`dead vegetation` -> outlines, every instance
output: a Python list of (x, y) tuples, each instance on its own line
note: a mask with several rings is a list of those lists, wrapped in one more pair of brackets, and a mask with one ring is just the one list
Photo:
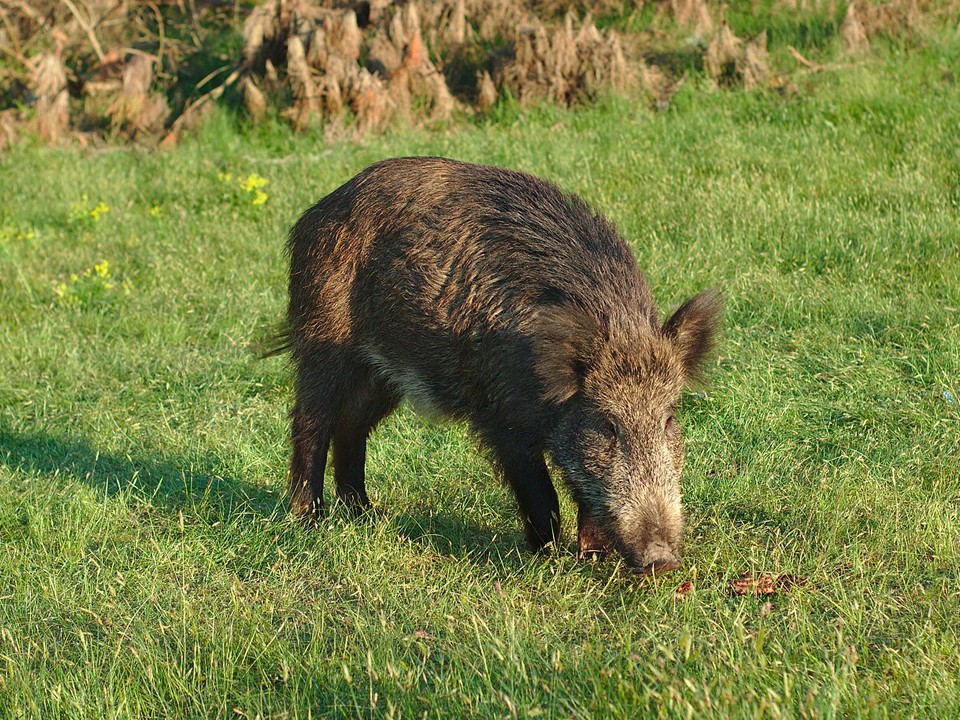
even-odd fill
[[(714, 87), (756, 89), (775, 84), (777, 76), (770, 72), (766, 31), (754, 37), (739, 37), (724, 17), (724, 5), (706, 0), (654, 0), (654, 19), (644, 32), (626, 35), (609, 28), (611, 18), (634, 18), (644, 3), (609, 0), (582, 2), (486, 0), (264, 0), (251, 7), (221, 0), (160, 3), (123, 0), (0, 0), (0, 148), (14, 141), (26, 130), (53, 144), (71, 135), (85, 143), (106, 136), (173, 143), (225, 95), (255, 122), (276, 112), (298, 129), (317, 124), (359, 133), (382, 130), (393, 123), (443, 123), (457, 113), (486, 112), (507, 94), (522, 105), (545, 101), (566, 105), (587, 102), (608, 91), (630, 95), (663, 109), (689, 75), (689, 68), (679, 73), (661, 49), (680, 33), (684, 53), (696, 55), (704, 76)], [(877, 35), (926, 31), (950, 15), (932, 0), (853, 1), (838, 11), (833, 0), (783, 0), (785, 12), (824, 12), (837, 18), (838, 41), (852, 56), (866, 54)], [(234, 51), (211, 57), (206, 45), (233, 36)], [(593, 17), (608, 18), (602, 28)]]
[(3, 0), (0, 6), (0, 97), (5, 105), (0, 123), (0, 147), (16, 138), (24, 128), (51, 144), (72, 135), (84, 143), (101, 133), (135, 138), (156, 135), (164, 126), (170, 114), (165, 95), (155, 73), (165, 49), (148, 27), (145, 17), (155, 11), (128, 0)]
[(725, 87), (741, 85), (748, 90), (753, 90), (763, 86), (769, 75), (766, 31), (751, 39), (745, 41), (734, 35), (727, 23), (723, 22), (719, 31), (705, 52), (704, 64), (708, 75), (717, 84)]
[[(373, 7), (363, 13), (366, 24), (362, 29), (355, 8), (319, 7), (303, 0), (270, 0), (254, 10), (243, 27), (243, 56), (248, 79), (245, 101), (252, 116), (259, 114), (258, 89), (268, 86), (274, 96), (280, 88), (290, 100), (283, 113), (298, 128), (317, 121), (336, 121), (349, 109), (360, 131), (385, 128), (393, 119), (437, 121), (448, 120), (457, 108), (489, 109), (505, 89), (522, 102), (544, 99), (566, 105), (592, 97), (605, 88), (626, 91), (635, 76), (616, 33), (601, 33), (588, 17), (581, 21), (570, 12), (562, 23), (552, 27), (518, 4), (485, 0), (460, 0)], [(471, 84), (459, 87), (460, 97), (455, 97), (442, 70), (443, 61), (465, 65), (465, 55), (476, 55), (478, 44), (488, 44), (493, 48), (478, 60)]]

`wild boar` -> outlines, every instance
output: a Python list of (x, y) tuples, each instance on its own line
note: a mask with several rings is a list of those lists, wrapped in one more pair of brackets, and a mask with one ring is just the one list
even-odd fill
[(364, 478), (366, 440), (372, 429), (406, 397), (413, 406), (466, 421), (491, 454), (516, 496), (527, 542), (536, 550), (555, 542), (561, 533), (558, 498), (545, 461), (550, 456), (577, 504), (580, 552), (616, 549), (636, 572), (657, 573), (677, 568), (684, 522), (681, 504), (682, 436), (675, 412), (684, 385), (701, 374), (717, 333), (721, 311), (720, 294), (710, 289), (688, 300), (662, 325), (649, 287), (631, 251), (614, 226), (580, 199), (528, 174), (434, 157), (394, 158), (370, 166), (306, 211), (289, 233), (289, 303), (286, 328), (276, 338), (270, 354), (290, 349), (295, 369), (295, 403), (292, 412), (291, 510), (310, 519), (321, 513), (328, 446), (332, 443), (337, 497), (356, 510), (369, 505)]

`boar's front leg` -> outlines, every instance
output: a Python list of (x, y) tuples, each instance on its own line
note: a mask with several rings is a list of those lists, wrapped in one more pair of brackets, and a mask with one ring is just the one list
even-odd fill
[(560, 518), (558, 497), (548, 472), (542, 450), (522, 447), (514, 438), (513, 443), (505, 439), (492, 444), (495, 455), (504, 476), (516, 496), (524, 528), (524, 535), (531, 549), (537, 551), (558, 540), (560, 535)]

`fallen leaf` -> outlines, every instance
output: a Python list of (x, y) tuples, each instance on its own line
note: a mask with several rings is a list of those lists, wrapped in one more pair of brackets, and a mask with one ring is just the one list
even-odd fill
[(674, 594), (675, 600), (683, 600), (693, 591), (693, 585), (691, 581), (683, 581), (676, 589)]
[(793, 588), (805, 585), (808, 579), (793, 574), (772, 575), (753, 575), (749, 573), (743, 573), (740, 577), (730, 581), (729, 591), (732, 595), (741, 596), (751, 595), (762, 596), (770, 596), (781, 592), (785, 592)]

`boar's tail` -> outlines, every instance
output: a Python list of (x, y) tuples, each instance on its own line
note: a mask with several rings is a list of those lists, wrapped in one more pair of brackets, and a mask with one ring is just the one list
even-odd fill
[(258, 359), (262, 359), (282, 354), (291, 349), (291, 330), (287, 321), (282, 321), (268, 329), (264, 334), (252, 341), (251, 348)]

